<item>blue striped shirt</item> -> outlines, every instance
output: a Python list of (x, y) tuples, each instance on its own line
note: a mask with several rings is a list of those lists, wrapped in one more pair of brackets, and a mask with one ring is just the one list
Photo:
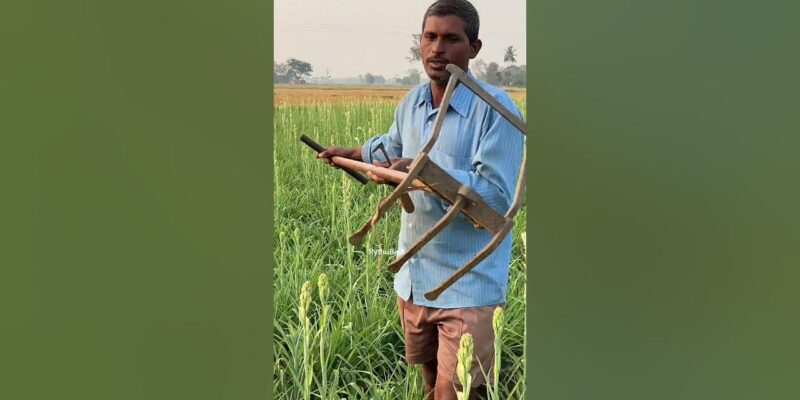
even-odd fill
[[(461, 83), (456, 87), (437, 141), (429, 155), (430, 159), (445, 170), (458, 181), (469, 186), (497, 211), (504, 215), (512, 203), (523, 152), (523, 135), (498, 113)], [(406, 301), (412, 296), (415, 304), (439, 308), (457, 308), (499, 304), (506, 301), (512, 234), (508, 235), (495, 251), (433, 301), (425, 300), (424, 295), (462, 266), (490, 241), (492, 234), (485, 229), (479, 230), (463, 215), (459, 214), (450, 224), (409, 260), (395, 276), (394, 287), (398, 295)], [(430, 137), (438, 109), (433, 109), (429, 82), (412, 88), (397, 107), (394, 121), (388, 133), (370, 138), (362, 148), (362, 159), (369, 164), (374, 160), (385, 161), (382, 152), (372, 152), (379, 143), (383, 143), (390, 157), (415, 158)], [(415, 205), (415, 213), (402, 212), (400, 237), (397, 250), (399, 255), (404, 253), (441, 219), (450, 205), (433, 194), (419, 191), (409, 193)], [(520, 112), (506, 92), (480, 81), (482, 87), (507, 108), (521, 117)]]

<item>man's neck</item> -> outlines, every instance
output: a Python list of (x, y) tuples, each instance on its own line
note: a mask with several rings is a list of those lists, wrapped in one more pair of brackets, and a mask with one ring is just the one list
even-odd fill
[(433, 107), (433, 109), (438, 109), (440, 105), (443, 98), (444, 93), (446, 89), (446, 85), (441, 87), (438, 83), (431, 81), (431, 92)]

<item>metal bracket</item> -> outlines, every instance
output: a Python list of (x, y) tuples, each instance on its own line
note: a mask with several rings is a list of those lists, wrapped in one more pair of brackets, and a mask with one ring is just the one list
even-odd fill
[(384, 144), (381, 142), (371, 150), (374, 155), (375, 151), (380, 150), (383, 154), (386, 161), (386, 162), (390, 168), (392, 164), (391, 160), (386, 151)]

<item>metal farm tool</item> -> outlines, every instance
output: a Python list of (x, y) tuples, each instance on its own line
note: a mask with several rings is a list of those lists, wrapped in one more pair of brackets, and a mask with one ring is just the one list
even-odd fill
[[(406, 203), (411, 203), (407, 193), (411, 190), (424, 190), (435, 194), (452, 205), (442, 218), (411, 247), (388, 266), (389, 270), (395, 273), (417, 252), (452, 221), (459, 212), (466, 216), (478, 229), (486, 229), (493, 234), (492, 239), (470, 260), (432, 290), (424, 295), (429, 300), (436, 300), (440, 294), (468, 272), (495, 250), (513, 227), (513, 220), (521, 206), (525, 185), (526, 154), (523, 157), (512, 204), (506, 213), (502, 215), (488, 205), (482, 197), (467, 186), (463, 185), (432, 161), (427, 156), (438, 138), (446, 112), (440, 111), (436, 118), (431, 137), (410, 165), (408, 174), (340, 157), (333, 157), (332, 161), (341, 167), (351, 168), (365, 172), (370, 171), (387, 180), (397, 184), (393, 192), (381, 201), (371, 219), (349, 238), (351, 245), (358, 245), (396, 201), (401, 200), (407, 212), (413, 212), (408, 210)], [(503, 106), (462, 70), (455, 65), (449, 64), (446, 68), (451, 74), (439, 110), (447, 110), (454, 91), (458, 83), (462, 83), (495, 110), (526, 136), (526, 123)]]

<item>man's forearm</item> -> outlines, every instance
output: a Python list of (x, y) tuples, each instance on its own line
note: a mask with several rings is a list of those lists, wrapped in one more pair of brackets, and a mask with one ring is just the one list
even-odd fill
[(363, 163), (362, 156), (362, 149), (359, 147), (354, 147), (356, 148), (351, 148), (347, 149), (349, 153), (346, 157), (347, 158), (352, 159), (358, 161), (362, 161)]

